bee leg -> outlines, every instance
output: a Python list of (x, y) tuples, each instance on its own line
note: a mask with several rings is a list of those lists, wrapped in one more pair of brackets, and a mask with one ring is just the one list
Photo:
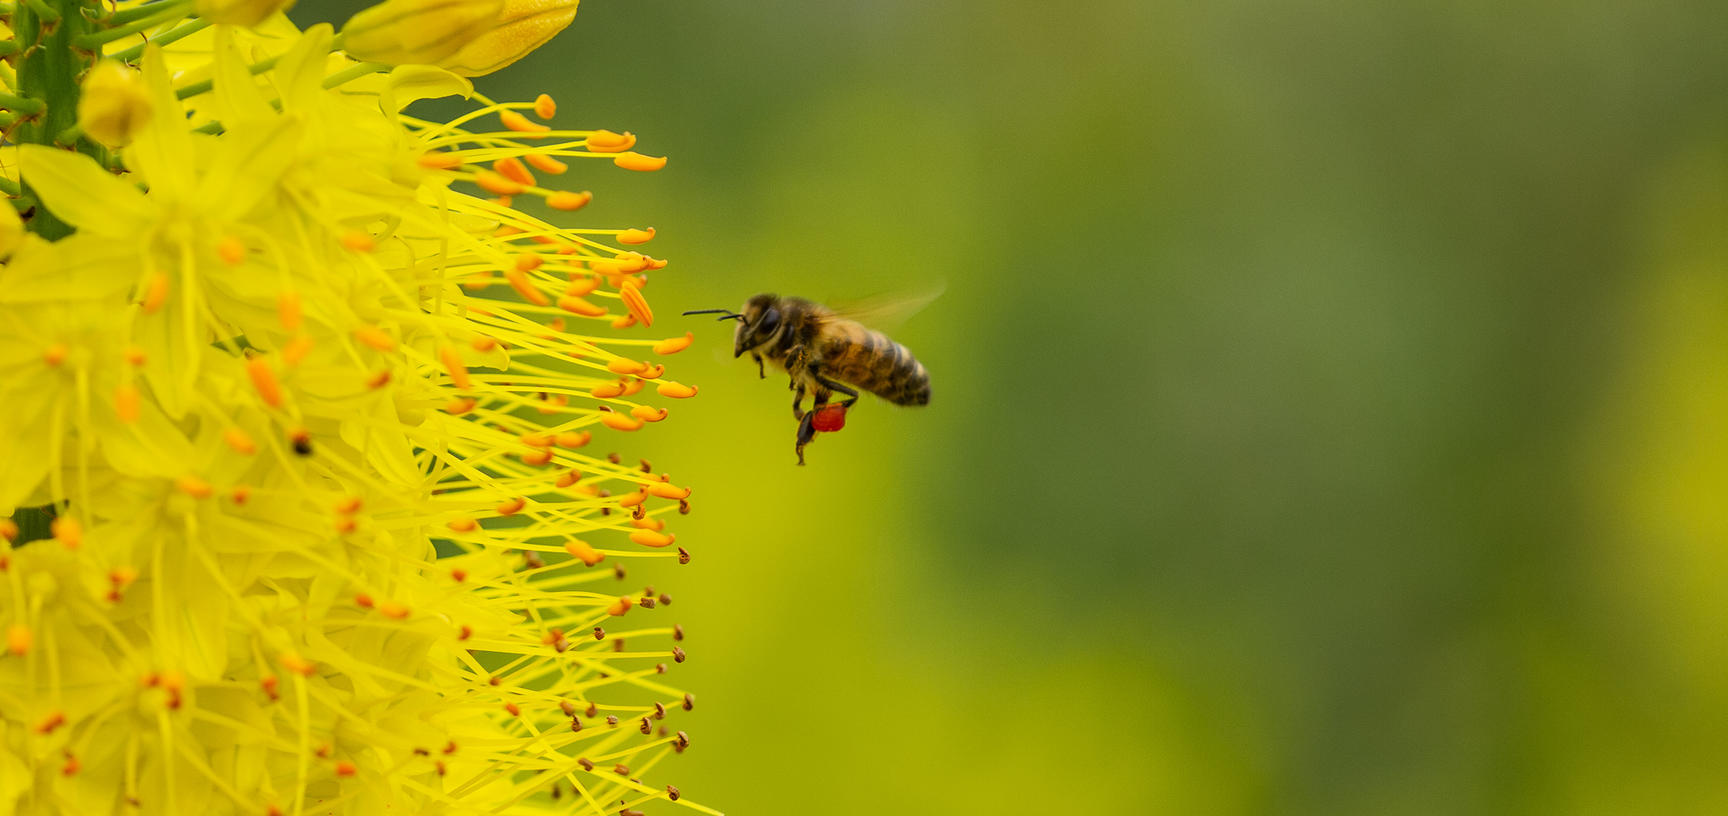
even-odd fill
[[(812, 370), (811, 375), (815, 381), (821, 388), (846, 395), (849, 399), (843, 400), (842, 407), (849, 408), (858, 400), (859, 396), (857, 391), (849, 387), (829, 379)], [(826, 403), (827, 399), (822, 399), (819, 404)]]
[(758, 353), (752, 352), (753, 360), (758, 363), (759, 373), (759, 378), (765, 379), (765, 371), (763, 366), (764, 362), (763, 357)]
[(801, 404), (806, 394), (804, 386), (800, 383), (795, 390), (795, 396), (793, 404), (793, 411), (795, 419), (803, 419), (805, 413), (801, 408)]
[(805, 464), (803, 451), (805, 446), (814, 439), (815, 433), (813, 423), (815, 412), (811, 411), (804, 414), (801, 418), (795, 446), (799, 467)]

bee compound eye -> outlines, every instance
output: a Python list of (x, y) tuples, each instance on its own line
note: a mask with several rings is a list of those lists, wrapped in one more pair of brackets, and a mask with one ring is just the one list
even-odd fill
[(773, 332), (778, 326), (781, 316), (779, 310), (770, 307), (763, 315), (758, 328), (764, 334)]

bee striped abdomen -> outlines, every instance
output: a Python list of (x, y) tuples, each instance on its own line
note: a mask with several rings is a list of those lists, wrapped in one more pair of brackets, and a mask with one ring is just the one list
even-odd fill
[(833, 376), (849, 384), (854, 385), (898, 405), (922, 405), (928, 403), (930, 392), (928, 373), (906, 348), (883, 334), (854, 323), (833, 326), (824, 356), (826, 369)]

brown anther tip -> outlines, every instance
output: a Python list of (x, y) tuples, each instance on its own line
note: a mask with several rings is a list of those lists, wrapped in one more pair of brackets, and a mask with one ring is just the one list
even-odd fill
[(431, 750), (424, 747), (416, 747), (412, 749), (413, 754), (420, 756), (430, 756)]
[(452, 569), (450, 575), (453, 580), (459, 583), (465, 582), (468, 574), (465, 570), (458, 568)]
[(674, 661), (678, 663), (686, 662), (686, 654), (682, 648), (675, 645), (672, 650)]
[(680, 799), (681, 793), (679, 789), (669, 784), (666, 789), (669, 800), (673, 801), (677, 801)]
[(656, 600), (652, 597), (642, 597), (637, 602), (643, 609), (653, 609), (656, 605)]
[(512, 717), (520, 717), (521, 713), (519, 705), (513, 702), (506, 702), (503, 707)]
[(368, 595), (364, 593), (357, 593), (354, 598), (356, 604), (361, 607), (366, 608), (371, 608), (375, 605), (373, 599)]
[(664, 674), (667, 672), (668, 668), (666, 664), (662, 662), (655, 665), (655, 669), (657, 674)]
[(630, 771), (626, 765), (622, 764), (617, 764), (613, 769), (615, 773), (621, 776), (628, 776)]
[(608, 453), (606, 459), (613, 464), (621, 464), (621, 457), (618, 453), (614, 452), (612, 453)]
[[(674, 624), (673, 629), (673, 638), (677, 641), (682, 641), (684, 638), (684, 631), (680, 624)], [(663, 600), (662, 603), (667, 602)]]
[(580, 732), (583, 727), (579, 719), (572, 717), (570, 724), (570, 730), (573, 732)]
[(613, 640), (613, 652), (622, 652), (625, 648), (625, 641), (621, 638)]
[(690, 561), (690, 554), (684, 547), (678, 547), (678, 562), (681, 564), (688, 564)]
[(682, 706), (684, 710), (688, 711), (693, 710), (694, 704), (694, 696), (690, 693), (686, 693), (684, 696)]
[(578, 759), (578, 763), (585, 771), (592, 771), (594, 767), (594, 764), (586, 758), (580, 757)]
[(308, 432), (302, 429), (292, 433), (290, 437), (293, 449), (297, 455), (304, 456), (310, 456), (313, 452), (313, 447)]
[(616, 727), (619, 723), (619, 718), (615, 715), (608, 715), (606, 718), (607, 725), (610, 727)]
[(575, 717), (575, 707), (569, 700), (560, 700), (559, 706), (564, 715), (568, 717)]
[(681, 499), (679, 502), (679, 513), (682, 515), (688, 515), (690, 511), (690, 505), (687, 499)]
[(500, 686), (503, 681), (501, 676), (497, 675), (493, 675), (488, 678), (488, 683), (493, 686)]
[(593, 631), (594, 638), (597, 640), (603, 640), (605, 636), (604, 628), (596, 626)]
[(461, 640), (467, 640), (472, 636), (473, 632), (472, 628), (467, 625), (462, 625), (459, 630), (458, 639)]
[(453, 740), (448, 742), (443, 748), (442, 751), (446, 755), (455, 753), (458, 748), (457, 744)]
[(354, 776), (357, 772), (357, 768), (353, 762), (345, 760), (337, 762), (335, 768), (336, 775), (340, 777), (349, 777)]
[(590, 702), (584, 712), (585, 716), (591, 719), (596, 718), (598, 711), (597, 704)]
[(441, 760), (436, 760), (434, 764), (436, 773), (440, 776), (445, 776), (447, 773), (447, 768), (445, 762)]
[(652, 467), (650, 461), (646, 459), (640, 459), (640, 468), (642, 473), (652, 473)]
[(326, 743), (318, 746), (314, 751), (315, 756), (318, 758), (328, 758), (332, 752), (332, 746)]

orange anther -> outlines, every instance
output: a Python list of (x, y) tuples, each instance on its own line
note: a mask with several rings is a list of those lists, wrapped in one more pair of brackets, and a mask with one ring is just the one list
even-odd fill
[(508, 130), (527, 134), (542, 133), (550, 130), (549, 126), (534, 122), (517, 112), (510, 110), (503, 110), (499, 115), (502, 123)]
[(513, 515), (521, 511), (526, 505), (527, 499), (524, 497), (516, 497), (500, 503), (494, 507), (494, 511), (499, 515), (504, 516)]
[[(20, 530), (16, 522), (9, 518), (0, 518), (0, 538), (8, 542), (15, 542), (20, 533)], [(4, 565), (0, 565), (0, 570), (4, 570)]]
[(503, 707), (512, 717), (520, 717), (521, 712), (519, 705), (514, 702), (506, 702)]
[(604, 559), (604, 554), (595, 549), (590, 545), (578, 539), (572, 539), (564, 545), (567, 552), (581, 561), (587, 566), (593, 566)]
[(516, 269), (523, 272), (528, 272), (539, 268), (544, 262), (544, 258), (540, 255), (533, 253), (522, 253), (515, 256), (514, 264)]
[(560, 488), (567, 488), (577, 483), (581, 478), (581, 474), (575, 470), (569, 470), (559, 475), (555, 481), (555, 485)]
[(496, 172), (488, 170), (482, 170), (477, 172), (474, 180), (475, 184), (485, 191), (498, 195), (516, 195), (525, 191), (526, 186), (519, 182), (514, 181)]
[(566, 172), (568, 168), (567, 164), (550, 156), (536, 153), (529, 153), (525, 158), (527, 162), (535, 168), (549, 174), (556, 175)]
[(116, 387), (115, 396), (115, 409), (117, 417), (123, 422), (130, 424), (137, 421), (140, 415), (141, 407), (141, 396), (137, 386), (129, 383), (125, 383)]
[(587, 445), (591, 439), (591, 433), (584, 431), (579, 432), (571, 431), (557, 433), (555, 441), (558, 446), (568, 449), (575, 449)]
[(660, 531), (664, 529), (665, 523), (658, 519), (644, 518), (642, 519), (633, 519), (631, 522), (632, 526), (641, 529)]
[(498, 342), (495, 338), (484, 336), (478, 336), (471, 342), (471, 346), (476, 350), (482, 352), (489, 352), (498, 346)]
[(333, 527), (339, 534), (345, 534), (352, 533), (358, 529), (358, 521), (352, 517), (343, 516), (338, 518)]
[(645, 490), (639, 490), (634, 492), (627, 494), (618, 502), (621, 507), (629, 508), (642, 504), (646, 499), (648, 495)]
[(594, 131), (585, 139), (585, 145), (589, 151), (597, 153), (614, 153), (628, 149), (634, 145), (636, 140), (634, 134), (627, 132), (622, 134), (603, 129)]
[(278, 294), (277, 307), (279, 321), (284, 330), (291, 332), (298, 331), (302, 321), (301, 300), (299, 293), (294, 291), (285, 291)]
[(642, 254), (634, 251), (625, 251), (615, 255), (613, 259), (617, 267), (617, 274), (633, 274), (649, 267), (649, 259)]
[(16, 656), (22, 656), (28, 652), (33, 642), (32, 630), (20, 623), (14, 623), (8, 628), (7, 641), (8, 652)]
[(447, 413), (458, 416), (466, 414), (474, 410), (477, 405), (477, 400), (472, 398), (459, 398), (451, 401), (444, 406), (444, 409)]
[(527, 186), (534, 186), (537, 182), (520, 159), (513, 157), (507, 157), (495, 161), (492, 166), (495, 172), (511, 180)]
[(299, 362), (303, 360), (313, 347), (313, 341), (309, 335), (299, 334), (292, 339), (282, 350), (284, 362), (290, 366), (297, 366)]
[(656, 231), (652, 226), (646, 229), (637, 229), (633, 228), (624, 230), (617, 235), (618, 242), (635, 245), (647, 243), (655, 237)]
[(249, 487), (243, 486), (235, 486), (231, 492), (230, 497), (233, 502), (238, 505), (243, 505), (248, 501), (251, 491)]
[(675, 542), (675, 536), (652, 530), (636, 530), (629, 535), (630, 540), (639, 545), (654, 548), (662, 548), (670, 545)]
[(358, 252), (370, 252), (375, 246), (375, 237), (364, 230), (352, 229), (344, 232), (340, 238), (341, 244), (347, 249)]
[(213, 494), (213, 487), (206, 481), (193, 475), (186, 475), (179, 478), (176, 482), (176, 486), (181, 492), (198, 499), (206, 498)]
[(471, 518), (456, 518), (446, 523), (447, 528), (458, 533), (467, 533), (472, 532), (478, 528), (478, 522)]
[(655, 353), (663, 355), (669, 355), (685, 349), (693, 343), (693, 333), (687, 332), (685, 336), (665, 339), (655, 343), (652, 348)]
[(428, 152), (418, 157), (418, 164), (423, 168), (439, 170), (449, 170), (461, 166), (463, 162), (461, 157), (457, 154), (441, 152)]
[(335, 765), (335, 772), (338, 777), (353, 777), (357, 772), (357, 767), (353, 762), (346, 760), (340, 760)]
[(151, 274), (145, 285), (145, 289), (141, 299), (143, 311), (148, 314), (158, 311), (164, 304), (167, 298), (170, 286), (170, 279), (167, 273), (158, 271)]
[(627, 597), (620, 597), (607, 607), (607, 611), (609, 615), (616, 616), (621, 616), (628, 612), (634, 603)]
[(553, 209), (563, 211), (572, 211), (580, 209), (592, 201), (593, 197), (592, 193), (587, 191), (576, 192), (566, 191), (557, 191), (546, 197), (546, 204)]
[(135, 345), (129, 345), (123, 353), (123, 357), (128, 364), (135, 367), (143, 365), (147, 360), (147, 354), (143, 348)]
[(262, 357), (254, 357), (247, 361), (247, 371), (253, 385), (265, 403), (274, 408), (280, 408), (283, 402), (281, 388), (268, 364), (267, 360)]
[(550, 119), (554, 117), (556, 113), (556, 104), (554, 99), (547, 94), (543, 93), (537, 96), (534, 102), (534, 109), (536, 116), (542, 119)]
[(404, 604), (394, 601), (385, 601), (379, 605), (378, 611), (386, 617), (399, 620), (404, 619), (410, 614), (410, 609)]
[(598, 279), (588, 276), (572, 277), (565, 291), (565, 295), (576, 297), (588, 295), (597, 289), (599, 285)]
[(223, 441), (236, 452), (245, 455), (252, 455), (256, 450), (256, 444), (253, 439), (240, 428), (231, 426), (223, 431)]
[(504, 271), (504, 276), (510, 286), (532, 304), (540, 306), (547, 306), (551, 301), (546, 294), (533, 285), (526, 273), (520, 270), (512, 268)]
[(645, 326), (651, 326), (653, 321), (653, 314), (647, 302), (640, 292), (639, 287), (635, 280), (630, 278), (625, 278), (620, 285), (620, 295), (630, 314)]
[(665, 409), (658, 409), (648, 406), (637, 406), (631, 410), (631, 415), (646, 422), (658, 422), (664, 420), (667, 416), (669, 412)]
[(50, 530), (53, 538), (68, 549), (78, 549), (82, 543), (82, 525), (76, 518), (69, 516), (58, 516), (50, 522)]
[(657, 497), (676, 500), (687, 499), (691, 492), (687, 487), (678, 487), (666, 482), (652, 482), (646, 485), (647, 492)]
[(610, 372), (621, 374), (635, 374), (647, 368), (647, 364), (643, 362), (631, 360), (624, 358), (618, 358), (608, 363), (607, 367)]
[(66, 722), (66, 717), (64, 713), (59, 711), (54, 711), (49, 714), (39, 723), (34, 728), (35, 733), (42, 735), (48, 734), (55, 730)]
[(663, 168), (668, 162), (667, 157), (653, 157), (631, 151), (617, 154), (613, 160), (615, 165), (624, 169), (643, 172), (656, 171)]
[(390, 352), (396, 348), (396, 340), (387, 332), (379, 327), (368, 325), (363, 325), (353, 330), (353, 336), (362, 343), (381, 352)]
[(533, 466), (540, 466), (548, 464), (552, 460), (554, 452), (551, 448), (546, 448), (521, 454), (520, 458), (523, 463)]
[(637, 376), (642, 379), (656, 379), (663, 375), (665, 370), (664, 366), (659, 364), (647, 365)]
[(558, 300), (559, 309), (583, 316), (596, 317), (607, 313), (606, 309), (579, 297), (565, 295)]
[(44, 361), (50, 366), (57, 367), (63, 363), (69, 354), (69, 349), (65, 343), (53, 343), (44, 352), (43, 357)]
[(231, 266), (238, 265), (245, 260), (247, 250), (244, 243), (235, 236), (224, 236), (216, 243), (216, 251), (220, 260)]
[(470, 374), (455, 346), (445, 345), (440, 348), (439, 353), (441, 362), (451, 378), (453, 384), (460, 390), (468, 390), (471, 386)]
[(551, 447), (554, 443), (554, 438), (552, 434), (545, 432), (530, 432), (519, 435), (519, 440), (526, 445), (536, 448), (546, 448)]
[(375, 390), (383, 387), (392, 379), (392, 372), (389, 370), (384, 370), (375, 374), (367, 379), (366, 383), (369, 389)]
[(362, 608), (370, 609), (375, 606), (375, 601), (368, 593), (357, 593), (354, 597), (354, 601), (356, 605)]

